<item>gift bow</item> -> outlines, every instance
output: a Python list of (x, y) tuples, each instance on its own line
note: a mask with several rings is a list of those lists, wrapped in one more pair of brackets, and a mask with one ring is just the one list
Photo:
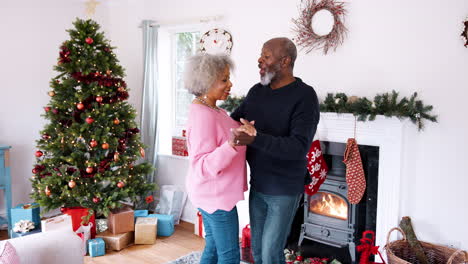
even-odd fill
[[(361, 244), (356, 247), (357, 251), (361, 253), (361, 258), (360, 256), (359, 264), (379, 264), (376, 262), (370, 262), (368, 258), (372, 255), (379, 255), (383, 262), (380, 264), (385, 264), (385, 262), (382, 257), (379, 251), (379, 246), (375, 246), (375, 233), (372, 231), (368, 230), (363, 232), (362, 238), (360, 240)], [(371, 238), (365, 236), (369, 234)]]

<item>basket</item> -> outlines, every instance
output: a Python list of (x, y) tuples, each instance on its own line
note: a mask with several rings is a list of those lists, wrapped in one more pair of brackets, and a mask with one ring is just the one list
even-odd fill
[[(420, 264), (415, 254), (412, 251), (404, 233), (400, 228), (396, 227), (390, 230), (387, 236), (387, 241), (385, 247), (389, 264)], [(420, 241), (425, 254), (430, 264), (458, 264), (468, 262), (468, 252), (443, 246)], [(389, 241), (391, 233), (397, 229), (403, 236), (403, 239), (391, 242)]]

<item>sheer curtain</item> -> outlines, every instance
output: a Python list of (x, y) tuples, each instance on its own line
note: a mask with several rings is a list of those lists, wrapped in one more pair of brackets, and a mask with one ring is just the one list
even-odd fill
[[(155, 25), (154, 21), (148, 20), (142, 21), (143, 39), (144, 65), (142, 102), (141, 115), (141, 138), (143, 143), (147, 146), (145, 159), (156, 168), (157, 163), (158, 143), (157, 137), (158, 129), (157, 125), (158, 119), (158, 94), (157, 79), (158, 73), (157, 56), (158, 34), (158, 25)], [(146, 176), (147, 183), (155, 183), (156, 169), (154, 172)]]

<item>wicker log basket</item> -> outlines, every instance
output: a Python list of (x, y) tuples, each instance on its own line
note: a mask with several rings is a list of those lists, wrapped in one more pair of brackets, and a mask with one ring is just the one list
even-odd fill
[[(387, 241), (385, 247), (389, 264), (420, 264), (416, 256), (412, 251), (406, 239), (406, 237), (402, 229), (395, 227), (390, 230), (387, 236)], [(420, 241), (426, 256), (430, 264), (453, 264), (468, 263), (468, 253), (465, 251)], [(397, 229), (403, 236), (403, 239), (390, 242), (390, 234)]]

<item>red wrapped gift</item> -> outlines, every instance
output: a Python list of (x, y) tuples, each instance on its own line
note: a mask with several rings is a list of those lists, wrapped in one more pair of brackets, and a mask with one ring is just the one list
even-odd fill
[(200, 212), (198, 210), (197, 214), (197, 218), (195, 222), (194, 231), (195, 235), (199, 236), (204, 238), (205, 236), (205, 231), (204, 229), (202, 216)]
[(244, 248), (251, 247), (251, 237), (250, 224), (248, 224), (243, 228), (242, 232), (241, 247)]
[[(75, 231), (79, 229), (82, 224), (83, 219), (81, 218), (88, 215), (88, 208), (78, 207), (68, 207), (66, 208), (62, 208), (62, 212), (71, 216), (72, 220), (72, 225), (73, 231)], [(92, 224), (91, 231), (91, 239), (94, 239), (96, 235), (96, 229), (95, 216), (94, 214), (89, 218), (89, 223), (93, 223)], [(88, 223), (83, 223), (87, 226)]]
[(172, 153), (173, 155), (184, 156), (188, 156), (188, 154), (186, 142), (186, 138), (184, 137), (174, 137), (176, 136), (172, 137)]

